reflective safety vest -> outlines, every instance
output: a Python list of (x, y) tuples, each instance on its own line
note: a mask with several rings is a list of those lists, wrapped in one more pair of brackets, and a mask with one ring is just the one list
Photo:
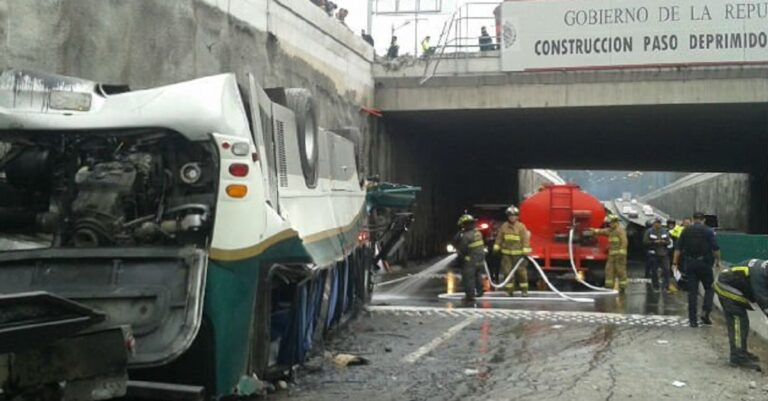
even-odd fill
[(672, 238), (674, 239), (678, 239), (682, 233), (684, 229), (684, 226), (680, 225), (676, 225), (669, 233)]
[(513, 224), (506, 222), (499, 228), (494, 245), (494, 251), (500, 251), (504, 255), (518, 256), (527, 255), (531, 252), (529, 236), (526, 226), (519, 221)]
[(751, 309), (751, 303), (757, 303), (762, 311), (768, 310), (768, 273), (766, 270), (768, 267), (768, 261), (756, 259), (752, 259), (741, 263), (736, 266), (722, 270), (718, 276), (714, 284), (714, 290), (722, 297), (741, 304), (746, 308)]
[[(668, 232), (665, 228), (662, 227), (658, 230), (651, 228), (646, 231), (644, 235), (643, 241), (648, 250), (648, 253), (652, 255), (663, 256), (667, 256), (669, 248), (672, 248), (672, 241)], [(657, 241), (662, 241), (662, 243), (657, 243)]]
[(469, 262), (475, 265), (482, 266), (485, 259), (485, 251), (483, 238), (481, 233), (478, 230), (472, 229), (459, 233), (455, 246), (459, 255), (465, 262)]

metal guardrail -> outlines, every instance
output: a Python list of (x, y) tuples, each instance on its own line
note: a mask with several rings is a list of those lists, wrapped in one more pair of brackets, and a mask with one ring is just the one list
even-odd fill
[[(424, 73), (424, 77), (419, 84), (424, 84), (436, 74), (441, 60), (445, 59), (468, 58), (469, 54), (474, 54), (478, 52), (487, 53), (491, 57), (498, 57), (498, 53), (494, 52), (483, 51), (479, 42), (480, 34), (470, 36), (470, 29), (479, 29), (483, 25), (482, 21), (486, 21), (485, 26), (491, 29), (493, 33), (491, 45), (498, 49), (500, 45), (500, 38), (496, 35), (496, 19), (493, 12), (496, 7), (500, 5), (501, 1), (484, 2), (475, 2), (467, 3), (459, 7), (444, 24), (437, 45), (433, 47), (432, 54), (427, 57)], [(482, 17), (481, 13), (487, 15)]]

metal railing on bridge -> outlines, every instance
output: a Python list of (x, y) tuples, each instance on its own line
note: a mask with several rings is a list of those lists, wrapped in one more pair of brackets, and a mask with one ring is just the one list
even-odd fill
[[(440, 62), (445, 59), (488, 57), (499, 58), (500, 38), (497, 31), (497, 8), (501, 5), (501, 1), (488, 1), (486, 2), (475, 2), (467, 3), (459, 7), (444, 24), (438, 42), (432, 49), (430, 55), (424, 55), (426, 62), (423, 77), (419, 84), (423, 84), (436, 75)], [(480, 29), (484, 26), (491, 31), (491, 42), (480, 44)]]

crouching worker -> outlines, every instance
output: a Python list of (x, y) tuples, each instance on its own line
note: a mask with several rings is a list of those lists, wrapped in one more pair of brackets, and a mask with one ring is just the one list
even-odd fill
[(768, 261), (752, 259), (720, 272), (713, 286), (722, 306), (725, 317), (728, 332), (730, 351), (730, 362), (731, 366), (737, 366), (760, 370), (759, 358), (747, 350), (747, 340), (749, 332), (749, 321), (747, 310), (754, 310), (752, 305), (756, 304), (764, 314), (768, 314), (768, 275), (765, 270), (768, 266)]
[(483, 295), (483, 291), (482, 272), (484, 268), (485, 258), (485, 252), (484, 243), (482, 235), (475, 227), (475, 220), (471, 215), (465, 214), (460, 217), (458, 223), (460, 230), (455, 239), (455, 247), (462, 274), (462, 282), (465, 294), (464, 302), (472, 302), (475, 298)]

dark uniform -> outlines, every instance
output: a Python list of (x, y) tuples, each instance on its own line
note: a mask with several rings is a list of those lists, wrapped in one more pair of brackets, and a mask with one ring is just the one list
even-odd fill
[(482, 272), (484, 268), (485, 256), (484, 242), (481, 233), (472, 227), (461, 231), (457, 234), (454, 247), (455, 247), (462, 272), (462, 282), (464, 289), (466, 300), (473, 300), (476, 292), (479, 297), (483, 294)]
[(669, 247), (672, 242), (668, 231), (662, 227), (658, 229), (651, 227), (644, 233), (643, 244), (647, 247), (649, 266), (650, 264), (652, 285), (654, 289), (658, 288), (659, 283), (658, 276), (658, 270), (661, 269), (662, 273), (662, 288), (666, 290), (670, 290), (669, 276), (670, 278)]
[(713, 287), (714, 275), (713, 271), (714, 257), (713, 253), (719, 250), (714, 231), (703, 224), (697, 223), (685, 228), (676, 244), (676, 250), (681, 252), (681, 265), (685, 266), (685, 272), (688, 282), (688, 304), (690, 325), (695, 328), (698, 324), (697, 317), (697, 303), (699, 283), (703, 285), (705, 292), (702, 309), (703, 315), (702, 321), (709, 324), (709, 315), (712, 309), (714, 294)]
[(756, 303), (764, 314), (768, 314), (768, 274), (766, 270), (768, 266), (768, 261), (755, 259), (739, 263), (736, 267), (723, 270), (718, 276), (714, 287), (723, 308), (728, 331), (730, 350), (730, 361), (733, 365), (756, 367), (752, 364), (758, 359), (755, 355), (748, 352), (747, 341), (749, 330), (749, 319), (746, 310), (753, 310), (752, 303)]

